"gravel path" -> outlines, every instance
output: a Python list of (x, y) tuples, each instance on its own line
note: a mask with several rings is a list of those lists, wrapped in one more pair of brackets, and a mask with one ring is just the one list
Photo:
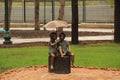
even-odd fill
[(32, 67), (28, 67), (16, 69), (2, 73), (1, 75), (0, 73), (0, 80), (120, 80), (120, 70), (103, 69), (95, 68), (79, 68), (81, 67), (75, 68), (71, 68), (71, 73), (69, 74), (62, 74), (50, 73), (48, 72), (48, 68), (44, 66), (30, 66)]

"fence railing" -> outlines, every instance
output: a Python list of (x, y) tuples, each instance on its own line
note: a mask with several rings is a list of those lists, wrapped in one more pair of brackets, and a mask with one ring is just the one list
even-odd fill
[[(79, 0), (78, 4), (80, 5), (78, 7), (79, 11), (79, 23), (83, 22), (87, 23), (86, 22), (96, 23), (100, 22), (98, 23), (113, 23), (114, 21), (114, 3), (109, 1), (112, 1), (110, 0)], [(34, 23), (34, 0), (13, 0), (12, 6), (11, 17), (11, 22), (20, 23)], [(48, 22), (52, 20), (53, 20), (53, 16), (55, 20), (58, 19), (59, 9), (60, 5), (59, 0), (54, 0), (54, 6), (52, 6), (52, 2), (51, 2), (52, 0), (48, 2), (47, 0), (43, 0), (43, 1), (40, 0), (39, 17), (40, 23), (44, 23), (44, 21)], [(64, 20), (70, 23), (71, 23), (72, 16), (70, 15), (72, 15), (71, 10), (71, 0), (67, 0), (66, 3), (66, 5), (64, 11), (65, 11), (64, 16)], [(5, 12), (4, 7), (4, 1), (6, 0), (0, 0), (0, 23), (3, 23), (4, 21)], [(52, 7), (54, 7), (54, 16), (53, 14)]]

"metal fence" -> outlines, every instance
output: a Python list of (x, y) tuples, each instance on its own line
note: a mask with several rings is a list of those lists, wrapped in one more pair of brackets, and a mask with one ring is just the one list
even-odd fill
[[(98, 23), (102, 22), (100, 23), (113, 23), (114, 21), (114, 2), (111, 1), (113, 0), (80, 0), (78, 1), (79, 7), (78, 5), (79, 13), (79, 23), (84, 22)], [(11, 22), (26, 23), (34, 23), (34, 0), (13, 0), (12, 6), (11, 17)], [(59, 5), (59, 0), (40, 0), (40, 2), (39, 17), (40, 23), (44, 23), (44, 21), (48, 22), (54, 19), (53, 18), (53, 16), (56, 21), (58, 18), (59, 11), (60, 3)], [(72, 16), (70, 15), (72, 15), (71, 10), (71, 0), (67, 0), (66, 3), (65, 9), (64, 20), (70, 23), (71, 23)], [(0, 0), (0, 23), (3, 23), (4, 21), (5, 12), (4, 7), (4, 1), (6, 0)], [(52, 7), (52, 1), (54, 1), (54, 5), (56, 5)], [(54, 16), (53, 13), (53, 11), (54, 12)], [(54, 7), (54, 11), (53, 10)]]

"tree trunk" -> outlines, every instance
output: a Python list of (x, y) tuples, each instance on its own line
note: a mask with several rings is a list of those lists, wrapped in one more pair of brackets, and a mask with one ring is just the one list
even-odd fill
[(78, 44), (79, 43), (78, 40), (78, 0), (72, 0), (72, 44)]
[(115, 21), (113, 22), (115, 22), (114, 35), (114, 42), (119, 43), (120, 43), (120, 0), (115, 0)]
[(40, 30), (39, 25), (39, 0), (35, 0), (35, 30)]
[(65, 4), (65, 0), (60, 0), (60, 4), (59, 13), (58, 20), (63, 20), (64, 16), (64, 10)]

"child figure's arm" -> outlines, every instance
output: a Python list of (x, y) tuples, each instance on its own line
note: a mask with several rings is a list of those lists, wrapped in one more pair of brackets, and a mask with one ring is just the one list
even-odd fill
[(50, 42), (50, 46), (53, 46), (57, 44), (58, 42), (56, 39), (55, 42)]

